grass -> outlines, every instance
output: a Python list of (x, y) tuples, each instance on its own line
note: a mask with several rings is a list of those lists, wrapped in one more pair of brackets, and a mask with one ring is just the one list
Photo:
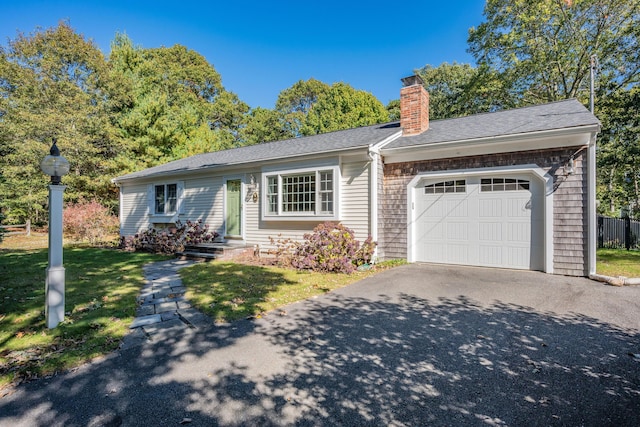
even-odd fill
[(345, 286), (372, 275), (379, 271), (404, 263), (395, 261), (390, 263), (382, 263), (367, 271), (358, 271), (349, 275), (345, 274), (323, 273), (300, 271), (271, 266), (263, 266), (239, 264), (231, 262), (219, 262), (204, 264), (198, 264), (180, 271), (181, 278), (187, 289), (186, 297), (197, 309), (207, 314), (217, 322), (227, 322), (249, 317), (260, 317), (263, 313), (281, 308), (288, 304), (322, 294)]
[(154, 255), (78, 246), (66, 246), (64, 250), (64, 262), (66, 277), (66, 320), (54, 329), (46, 329), (44, 314), (44, 279), (48, 261), (46, 236), (36, 234), (31, 236), (8, 236), (0, 246), (0, 349), (0, 387), (48, 375), (77, 366), (87, 361), (110, 352), (118, 346), (135, 314), (136, 298), (143, 283), (142, 264), (164, 258)]
[(640, 251), (636, 250), (629, 251), (622, 249), (597, 249), (597, 256), (596, 272), (599, 274), (615, 277), (621, 276), (635, 278), (640, 278)]

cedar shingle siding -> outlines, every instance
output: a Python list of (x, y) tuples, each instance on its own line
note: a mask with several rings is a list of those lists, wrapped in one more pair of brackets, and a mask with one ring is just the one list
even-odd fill
[(416, 174), (424, 172), (534, 164), (554, 176), (553, 221), (554, 252), (553, 256), (554, 273), (567, 275), (582, 276), (588, 274), (586, 260), (588, 243), (583, 231), (588, 229), (587, 218), (587, 204), (586, 149), (574, 156), (574, 175), (564, 176), (564, 162), (582, 147), (571, 147), (560, 149), (538, 150), (426, 161), (396, 163), (384, 165), (384, 181), (383, 194), (379, 201), (380, 209), (379, 220), (379, 246), (384, 247), (384, 258), (405, 258), (407, 254), (407, 185)]

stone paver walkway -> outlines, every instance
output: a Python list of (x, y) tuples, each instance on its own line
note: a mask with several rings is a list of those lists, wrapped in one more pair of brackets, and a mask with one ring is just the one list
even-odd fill
[(193, 265), (196, 261), (172, 259), (165, 261), (147, 264), (143, 268), (145, 279), (145, 284), (138, 298), (138, 306), (136, 317), (130, 326), (131, 332), (124, 340), (120, 349), (124, 349), (143, 344), (148, 341), (155, 341), (165, 338), (167, 333), (188, 332), (210, 322), (209, 318), (191, 306), (184, 296), (186, 290), (182, 285), (181, 279), (178, 273), (179, 269)]

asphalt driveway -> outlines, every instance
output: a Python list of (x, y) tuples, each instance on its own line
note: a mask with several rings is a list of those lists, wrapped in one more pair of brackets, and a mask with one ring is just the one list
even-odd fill
[(387, 425), (394, 426), (487, 425), (640, 426), (640, 360), (633, 355), (640, 353), (640, 287), (615, 288), (587, 280), (529, 272), (427, 265), (410, 265), (391, 270), (330, 294), (286, 307), (286, 313), (273, 313), (254, 321), (243, 321), (227, 325), (203, 325), (186, 333), (168, 331), (164, 339), (131, 348), (57, 377), (20, 386), (15, 392), (0, 399), (0, 426), (109, 426), (188, 425), (192, 426), (281, 425), (333, 426), (340, 425)]

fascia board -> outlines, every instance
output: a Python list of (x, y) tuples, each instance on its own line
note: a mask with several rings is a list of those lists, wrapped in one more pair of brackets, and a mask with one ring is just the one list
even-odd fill
[(558, 129), (517, 134), (503, 135), (479, 138), (456, 140), (392, 148), (381, 148), (382, 154), (393, 154), (397, 152), (442, 148), (448, 147), (455, 148), (460, 147), (468, 148), (477, 145), (481, 145), (485, 146), (494, 143), (514, 143), (528, 141), (534, 139), (558, 137), (588, 133), (598, 132), (600, 128), (599, 124), (586, 126)]
[[(451, 158), (511, 152), (526, 151), (540, 149), (549, 149), (573, 146), (588, 146), (594, 133), (580, 132), (582, 133), (573, 132), (560, 134), (542, 133), (524, 138), (515, 139), (509, 138), (497, 138), (477, 140), (445, 144), (427, 144), (418, 146), (406, 147), (399, 149), (387, 150), (383, 149), (382, 152), (387, 162), (392, 163), (410, 161), (433, 160), (445, 158)], [(534, 141), (536, 145), (530, 144)]]

